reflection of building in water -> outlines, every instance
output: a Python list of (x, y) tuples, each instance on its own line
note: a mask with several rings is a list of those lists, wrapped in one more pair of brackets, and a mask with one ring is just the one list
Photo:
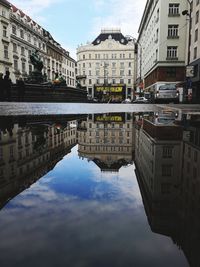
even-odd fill
[(146, 212), (152, 231), (165, 235), (171, 236), (175, 241), (177, 234), (177, 228), (179, 227), (177, 224), (177, 192), (180, 181), (181, 162), (182, 144), (182, 128), (178, 126), (170, 124), (171, 125), (158, 125), (145, 119), (141, 125), (136, 125), (135, 157), (136, 169), (137, 176)]
[(134, 147), (134, 138), (133, 123), (134, 119), (132, 114), (116, 114), (103, 114), (89, 115), (88, 119), (79, 123), (78, 128), (78, 132), (79, 156), (94, 161), (99, 168), (103, 171), (112, 171), (114, 172), (119, 171), (120, 168), (132, 162)]
[(180, 200), (181, 205), (179, 211), (180, 215), (180, 219), (179, 226), (180, 230), (181, 246), (189, 262), (191, 267), (195, 267), (200, 266), (199, 242), (200, 240), (200, 119), (199, 121), (192, 117), (192, 121), (187, 129), (187, 135), (184, 135), (183, 144), (183, 161), (182, 180), (180, 188), (181, 189)]
[[(76, 143), (76, 128), (71, 128), (68, 122), (64, 126), (59, 124), (32, 124), (21, 127), (17, 122), (10, 127), (2, 126), (2, 121), (1, 120), (0, 131), (0, 206), (2, 206), (10, 199), (33, 183), (54, 167), (57, 162), (65, 155), (70, 152), (70, 150)], [(3, 124), (6, 125), (6, 118)]]

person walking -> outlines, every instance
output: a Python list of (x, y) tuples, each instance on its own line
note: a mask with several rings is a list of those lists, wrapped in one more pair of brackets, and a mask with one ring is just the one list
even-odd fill
[(4, 96), (5, 92), (4, 94), (5, 89), (4, 84), (3, 73), (0, 73), (0, 101), (4, 101), (4, 100), (5, 94)]
[(6, 71), (6, 73), (4, 77), (4, 83), (5, 93), (5, 97), (7, 101), (11, 101), (11, 90), (12, 82), (9, 76), (10, 76), (10, 72), (8, 71)]
[(19, 102), (24, 101), (25, 89), (25, 84), (21, 76), (20, 76), (18, 80), (17, 81), (17, 86), (18, 96), (18, 100)]

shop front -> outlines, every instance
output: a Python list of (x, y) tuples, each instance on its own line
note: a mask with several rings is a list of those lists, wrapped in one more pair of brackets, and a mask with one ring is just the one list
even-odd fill
[(126, 91), (126, 85), (124, 84), (112, 84), (107, 85), (94, 85), (94, 97), (98, 99), (99, 102), (106, 103), (121, 103), (124, 99), (125, 101)]

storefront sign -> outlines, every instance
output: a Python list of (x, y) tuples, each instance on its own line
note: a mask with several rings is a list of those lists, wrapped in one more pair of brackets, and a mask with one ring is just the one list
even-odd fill
[(112, 87), (106, 86), (98, 86), (97, 88), (96, 86), (96, 91), (98, 92), (102, 92), (100, 91), (105, 92), (120, 93), (123, 91), (123, 87), (121, 86), (115, 86), (117, 87), (110, 86)]

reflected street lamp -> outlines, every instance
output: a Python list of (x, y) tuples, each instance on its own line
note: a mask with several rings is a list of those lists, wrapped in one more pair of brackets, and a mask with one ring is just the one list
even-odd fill
[[(192, 0), (187, 0), (187, 1), (189, 5), (189, 10), (186, 10), (182, 11), (182, 15), (187, 16), (189, 20), (188, 35), (188, 53), (187, 62), (187, 66), (189, 66), (190, 62), (190, 54), (191, 38), (191, 33), (192, 19), (192, 15), (191, 17), (192, 11)], [(186, 85), (186, 89), (184, 97), (189, 96), (189, 92), (187, 91), (192, 90), (192, 82), (190, 78), (191, 76), (190, 77), (186, 76), (186, 81), (187, 81)], [(190, 91), (191, 96), (192, 98), (192, 94)], [(190, 100), (192, 100), (191, 98)], [(187, 70), (187, 67), (186, 68)]]

